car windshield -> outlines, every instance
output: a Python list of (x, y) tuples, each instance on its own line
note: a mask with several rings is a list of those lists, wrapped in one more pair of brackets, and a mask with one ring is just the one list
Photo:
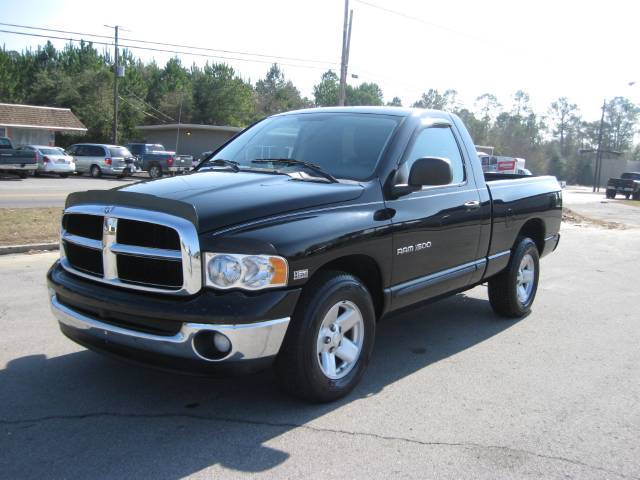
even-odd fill
[(621, 176), (622, 179), (629, 179), (640, 180), (640, 173), (623, 173)]
[[(399, 117), (389, 115), (338, 113), (307, 113), (271, 117), (259, 123), (239, 136), (217, 153), (214, 158), (235, 161), (242, 167), (264, 168), (264, 165), (251, 163), (255, 160), (266, 159), (293, 159), (314, 163), (335, 177), (357, 180), (365, 180), (371, 176), (394, 130), (400, 122)], [(273, 164), (273, 168), (280, 170), (300, 170), (299, 166), (293, 165)]]
[(132, 156), (132, 155), (127, 148), (123, 147), (109, 147), (109, 151), (111, 156), (114, 157), (127, 157)]
[(64, 153), (59, 150), (60, 149), (52, 148), (38, 148), (39, 152), (43, 155), (61, 155)]
[(160, 144), (154, 144), (152, 145), (147, 145), (147, 151), (152, 153), (157, 152), (164, 152), (166, 151), (164, 146)]

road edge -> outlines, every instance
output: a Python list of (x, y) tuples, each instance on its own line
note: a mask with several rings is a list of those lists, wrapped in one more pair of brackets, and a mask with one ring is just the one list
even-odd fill
[(19, 253), (24, 253), (32, 251), (40, 251), (59, 250), (59, 242), (54, 243), (42, 243), (36, 244), (16, 245), (12, 245), (0, 246), (0, 255), (14, 254)]

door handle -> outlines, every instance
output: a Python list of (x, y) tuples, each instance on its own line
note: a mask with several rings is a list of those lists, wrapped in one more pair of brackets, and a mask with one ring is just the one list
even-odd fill
[(480, 202), (478, 201), (467, 201), (469, 202), (465, 202), (464, 205), (468, 210), (481, 208), (480, 207)]

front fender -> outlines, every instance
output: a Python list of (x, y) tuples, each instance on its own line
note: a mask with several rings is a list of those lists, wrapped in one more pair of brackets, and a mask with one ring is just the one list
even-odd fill
[(201, 251), (240, 253), (257, 253), (275, 254), (285, 257), (289, 263), (289, 285), (295, 287), (304, 285), (318, 269), (330, 262), (339, 258), (354, 255), (365, 255), (371, 257), (378, 265), (382, 278), (383, 286), (387, 286), (391, 277), (392, 246), (391, 221), (378, 213), (386, 208), (384, 202), (378, 201), (327, 207), (264, 219), (220, 233), (200, 235)]

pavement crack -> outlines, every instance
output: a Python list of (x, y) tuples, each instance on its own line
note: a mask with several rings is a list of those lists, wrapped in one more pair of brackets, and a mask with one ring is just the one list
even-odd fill
[(213, 421), (235, 424), (267, 426), (275, 428), (288, 429), (297, 428), (320, 433), (331, 433), (339, 435), (374, 438), (379, 440), (403, 442), (423, 446), (436, 446), (462, 448), (472, 448), (488, 450), (498, 450), (516, 454), (527, 455), (546, 460), (558, 461), (628, 479), (640, 480), (640, 477), (629, 475), (566, 457), (539, 453), (534, 451), (499, 445), (483, 444), (472, 442), (459, 442), (429, 441), (399, 436), (382, 435), (377, 433), (353, 431), (319, 427), (310, 425), (281, 422), (275, 422), (219, 416), (211, 416), (186, 413), (122, 413), (105, 411), (81, 414), (65, 415), (54, 415), (25, 419), (0, 419), (0, 425), (8, 426), (13, 425), (35, 424), (43, 422), (62, 420), (82, 420), (94, 418), (160, 419), (165, 418), (183, 418), (196, 420)]

